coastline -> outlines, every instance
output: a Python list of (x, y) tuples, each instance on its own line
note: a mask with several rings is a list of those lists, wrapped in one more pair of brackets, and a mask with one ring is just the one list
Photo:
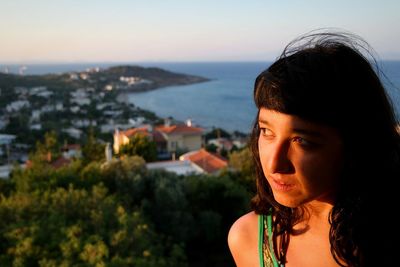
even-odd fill
[[(26, 147), (25, 152), (34, 147), (37, 139), (43, 137), (48, 132), (55, 131), (63, 139), (70, 143), (83, 143), (91, 127), (94, 131), (96, 136), (106, 141), (110, 139), (116, 126), (129, 127), (132, 118), (142, 118), (151, 123), (159, 122), (162, 118), (149, 109), (145, 109), (131, 104), (127, 95), (133, 92), (144, 92), (157, 90), (171, 86), (186, 85), (208, 81), (208, 79), (198, 76), (173, 72), (158, 68), (146, 68), (138, 66), (128, 66), (116, 66), (106, 69), (92, 68), (81, 71), (64, 72), (60, 74), (42, 74), (34, 75), (30, 74), (0, 73), (0, 102), (4, 106), (0, 111), (0, 130), (5, 134), (10, 134)], [(148, 85), (137, 90), (137, 86), (143, 84)]]
[(121, 89), (119, 90), (121, 94), (130, 93), (128, 94), (135, 93), (140, 93), (163, 89), (173, 86), (178, 86), (191, 85), (195, 84), (208, 82), (212, 80), (213, 79), (210, 79), (198, 76), (192, 76), (184, 74), (181, 75), (186, 75), (188, 79), (185, 81), (179, 81), (179, 83), (164, 83), (160, 84), (150, 83), (145, 83), (138, 85), (135, 86), (131, 88)]

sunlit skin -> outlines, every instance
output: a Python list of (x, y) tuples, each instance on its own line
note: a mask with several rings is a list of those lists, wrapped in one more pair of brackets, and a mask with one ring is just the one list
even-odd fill
[[(329, 232), (330, 227), (329, 220), (329, 213), (332, 209), (335, 198), (335, 188), (342, 169), (343, 148), (340, 136), (333, 128), (310, 122), (299, 117), (261, 108), (259, 112), (258, 124), (260, 131), (258, 142), (260, 160), (265, 178), (271, 186), (273, 195), (276, 201), (282, 205), (289, 207), (306, 207), (308, 216), (294, 226), (294, 230), (290, 236), (290, 241), (286, 256), (285, 267), (298, 266), (316, 267), (321, 266), (339, 266), (335, 261), (330, 251)], [(258, 250), (258, 229), (257, 214), (250, 212), (241, 217), (232, 225), (228, 237), (228, 243), (235, 262), (238, 267), (260, 266)]]
[(301, 205), (315, 200), (330, 203), (334, 201), (335, 186), (338, 180), (340, 174), (342, 161), (342, 146), (340, 137), (336, 131), (330, 127), (312, 123), (295, 116), (281, 113), (263, 108), (260, 108), (258, 124), (259, 122), (260, 133), (258, 143), (260, 160), (264, 174), (272, 189), (273, 194), (276, 201), (281, 204), (288, 207), (297, 207)]

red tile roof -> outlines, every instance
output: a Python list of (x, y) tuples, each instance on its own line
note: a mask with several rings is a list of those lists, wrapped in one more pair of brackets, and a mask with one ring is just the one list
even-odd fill
[(68, 159), (63, 157), (61, 157), (59, 158), (53, 162), (52, 161), (51, 166), (55, 168), (56, 169), (60, 168), (67, 165), (71, 163), (71, 160)]
[(80, 150), (81, 148), (82, 147), (78, 144), (70, 144), (65, 147), (69, 149)]
[(198, 127), (192, 127), (185, 125), (174, 125), (170, 126), (161, 126), (155, 127), (154, 131), (150, 134), (149, 127), (150, 126), (145, 126), (136, 128), (132, 128), (124, 131), (120, 131), (120, 134), (122, 134), (128, 137), (132, 136), (136, 134), (142, 134), (146, 136), (150, 136), (152, 135), (154, 139), (154, 141), (159, 142), (165, 142), (166, 140), (163, 134), (184, 134), (188, 135), (193, 134), (201, 134), (203, 133), (203, 129)]
[(119, 132), (122, 134), (123, 134), (128, 137), (139, 133), (145, 135), (145, 136), (149, 136), (150, 134), (147, 126), (143, 126), (145, 127), (132, 128), (124, 131)]
[(167, 134), (201, 134), (203, 133), (203, 129), (198, 127), (193, 127), (182, 124), (182, 125), (163, 126), (160, 126), (156, 127), (156, 130), (160, 131)]
[(81, 146), (78, 144), (66, 144), (68, 145), (64, 145), (62, 148), (63, 151), (74, 150), (81, 150)]
[(223, 168), (227, 167), (228, 163), (226, 160), (205, 150), (206, 149), (200, 149), (200, 150), (183, 155), (183, 159), (188, 160), (189, 160), (200, 167), (206, 172), (209, 173), (213, 173)]

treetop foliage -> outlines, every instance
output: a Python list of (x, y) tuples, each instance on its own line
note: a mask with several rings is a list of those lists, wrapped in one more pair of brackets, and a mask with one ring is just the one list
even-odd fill
[(31, 157), (36, 163), (24, 170), (16, 169), (9, 180), (0, 181), (0, 266), (141, 266), (234, 266), (226, 244), (226, 237), (230, 226), (234, 220), (249, 209), (248, 204), (250, 197), (249, 191), (239, 180), (240, 174), (227, 172), (217, 176), (198, 175), (180, 176), (164, 171), (151, 171), (146, 169), (144, 159), (136, 155), (123, 157), (107, 162), (103, 160), (90, 161), (85, 159), (74, 159), (71, 164), (57, 169), (50, 167), (42, 157), (50, 151), (54, 152), (57, 145), (52, 134), (48, 134), (42, 143), (38, 144), (37, 150)]

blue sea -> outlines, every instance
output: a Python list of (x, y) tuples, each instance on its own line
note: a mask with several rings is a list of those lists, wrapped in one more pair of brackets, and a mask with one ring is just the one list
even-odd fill
[[(48, 65), (44, 64), (26, 65), (25, 74), (60, 73), (70, 71), (81, 71), (91, 67), (100, 67), (104, 68), (109, 66), (125, 64), (139, 65), (147, 67), (158, 67), (175, 72), (202, 76), (212, 80), (208, 82), (182, 86), (173, 86), (147, 92), (128, 94), (127, 99), (139, 107), (153, 111), (160, 117), (171, 117), (183, 121), (190, 119), (196, 124), (209, 129), (213, 127), (221, 127), (229, 131), (249, 132), (256, 115), (256, 110), (252, 97), (254, 81), (257, 75), (269, 66), (272, 62), (240, 62), (176, 63), (134, 62), (136, 63), (98, 63), (76, 64), (54, 64)], [(400, 116), (400, 61), (382, 61), (380, 67), (390, 81), (385, 83), (395, 107), (397, 115)], [(8, 65), (9, 72), (18, 72), (18, 66)], [(0, 71), (4, 71), (5, 66), (0, 64)]]

